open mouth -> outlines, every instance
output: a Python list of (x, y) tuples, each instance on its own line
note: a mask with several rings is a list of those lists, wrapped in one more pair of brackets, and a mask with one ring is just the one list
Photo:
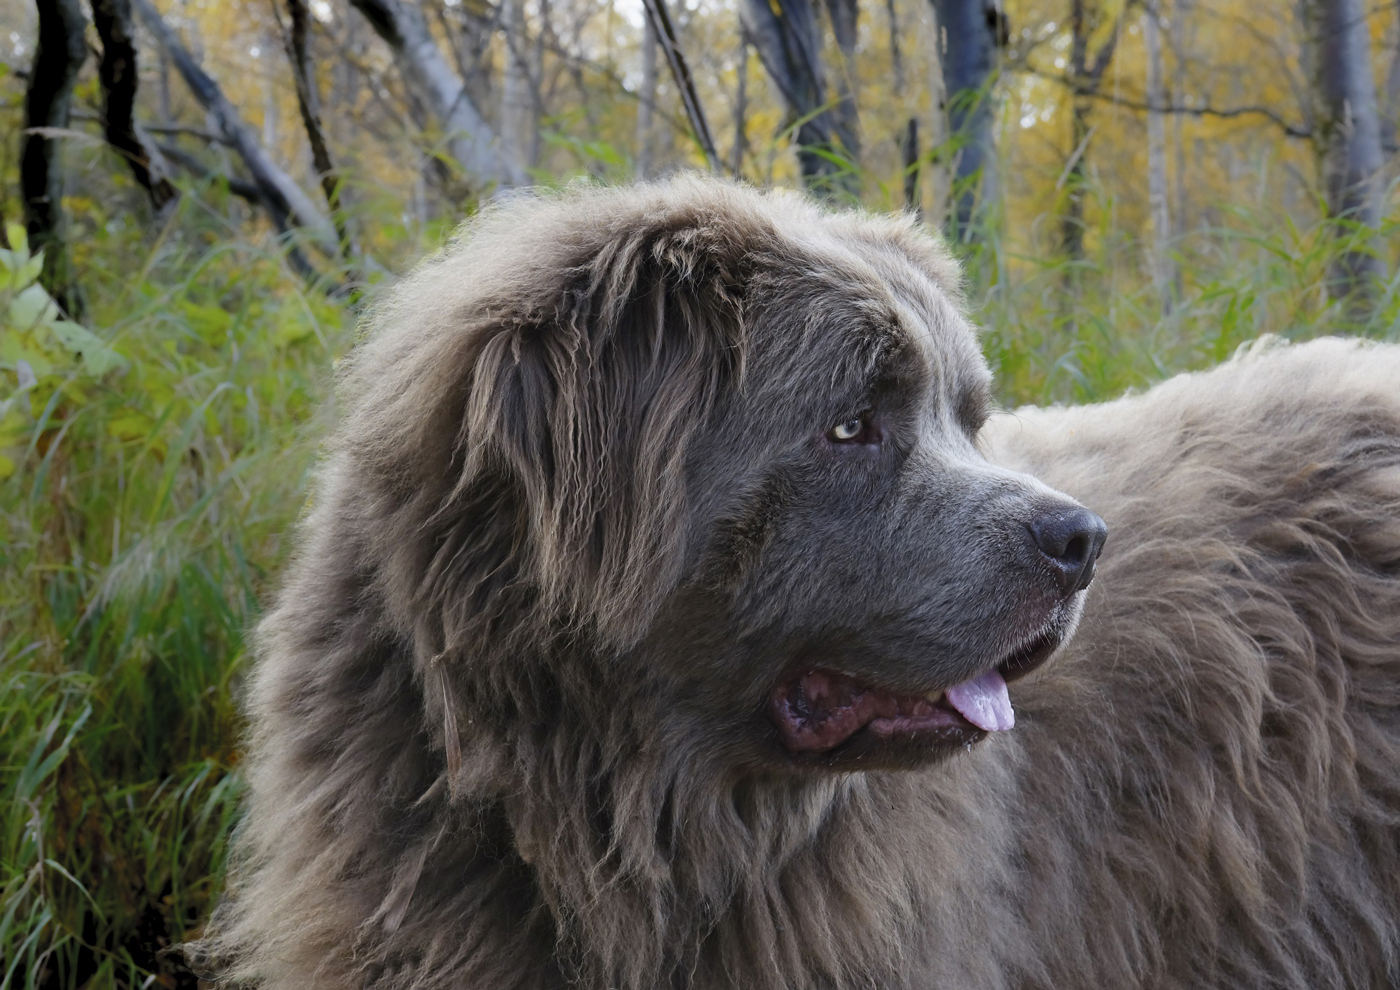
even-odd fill
[(1062, 630), (1052, 626), (981, 674), (947, 688), (920, 694), (901, 694), (876, 687), (845, 673), (827, 669), (810, 669), (780, 682), (770, 694), (768, 708), (785, 746), (791, 753), (829, 753), (859, 734), (879, 740), (925, 743), (932, 747), (958, 747), (982, 737), (985, 733), (1010, 729), (1015, 722), (1006, 684), (1033, 671), (1051, 656), (1062, 640)]

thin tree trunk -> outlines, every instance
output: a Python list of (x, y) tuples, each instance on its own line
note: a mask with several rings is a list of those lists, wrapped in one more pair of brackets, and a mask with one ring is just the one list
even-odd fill
[[(904, 203), (905, 209), (921, 216), (920, 175), (920, 155), (917, 117), (910, 117), (907, 122), (899, 139), (901, 151)], [(886, 0), (886, 9), (889, 37), (889, 46), (894, 83), (893, 98), (898, 101), (905, 100), (906, 86), (905, 72), (899, 36), (899, 26), (895, 0)]]
[(1086, 157), (1093, 130), (1088, 120), (1092, 103), (1116, 49), (1121, 27), (1121, 13), (1108, 39), (1095, 55), (1089, 53), (1089, 38), (1095, 29), (1086, 7), (1087, 0), (1072, 0), (1070, 17), (1071, 43), (1068, 72), (1071, 89), (1071, 152), (1058, 185), (1065, 190), (1066, 202), (1061, 221), (1061, 248), (1067, 259), (1074, 261), (1084, 258), (1085, 208), (1086, 189), (1085, 174)]
[(202, 68), (149, 0), (132, 0), (137, 12), (160, 46), (165, 50), (197, 100), (210, 116), (228, 145), (239, 154), (255, 183), (263, 190), (265, 199), (295, 224), (307, 230), (326, 254), (333, 257), (338, 255), (339, 242), (335, 228), (314, 202), (270, 156), (212, 78)]
[(920, 155), (917, 118), (910, 118), (907, 123), (902, 147), (904, 191), (904, 205), (906, 210), (919, 214), (921, 203), (919, 192)]
[(652, 131), (657, 85), (657, 37), (650, 18), (644, 18), (643, 34), (641, 46), (642, 75), (636, 122), (636, 179), (643, 180), (649, 178), (652, 170)]
[(290, 23), (284, 30), (284, 42), (292, 70), (300, 114), (312, 154), (312, 159), (335, 226), (342, 256), (347, 258), (351, 252), (351, 244), (342, 209), (342, 192), (340, 179), (330, 154), (322, 123), (319, 90), (311, 64), (308, 49), (310, 18), (306, 0), (286, 0)]
[(721, 167), (714, 140), (686, 59), (680, 45), (677, 33), (664, 0), (643, 0), (645, 12), (652, 23), (660, 47), (666, 59), (696, 139), (712, 172), (718, 172)]
[[(1174, 0), (1171, 25), (1175, 62), (1172, 106), (1183, 107), (1188, 105), (1188, 96), (1186, 90), (1186, 69), (1190, 54), (1188, 26), (1193, 14), (1193, 0)], [(1191, 217), (1189, 209), (1184, 124), (1186, 114), (1173, 114), (1173, 125), (1176, 163), (1175, 186), (1175, 212), (1172, 226), (1174, 231), (1185, 232), (1190, 224)]]
[(501, 0), (501, 28), (505, 41), (505, 65), (501, 89), (500, 128), (502, 144), (508, 157), (514, 161), (523, 162), (527, 160), (532, 103), (527, 59), (528, 41), (526, 36), (524, 4), (523, 0)]
[(529, 182), (522, 161), (504, 153), (492, 129), (466, 90), (464, 83), (451, 68), (429, 30), (421, 8), (409, 0), (350, 0), (390, 48), (405, 82), (414, 89), (447, 134), (447, 150), (468, 175), (482, 181), (521, 185)]
[(1149, 207), (1152, 229), (1150, 256), (1152, 276), (1165, 310), (1169, 311), (1171, 306), (1171, 290), (1174, 280), (1171, 270), (1170, 241), (1172, 236), (1167, 186), (1164, 82), (1164, 74), (1158, 0), (1148, 0), (1143, 22), (1145, 46), (1147, 50), (1146, 91), (1149, 108), (1147, 118)]
[(842, 140), (847, 144), (847, 157), (853, 166), (858, 166), (860, 161), (860, 140), (858, 106), (858, 79), (856, 61), (856, 48), (858, 37), (858, 6), (856, 0), (826, 0), (826, 6), (841, 59), (836, 86), (838, 102), (834, 108), (834, 115), (839, 124)]
[(905, 87), (905, 72), (901, 46), (899, 38), (899, 26), (895, 0), (886, 0), (886, 8), (889, 46), (891, 58), (891, 66), (897, 91), (902, 94)]
[[(1309, 6), (1308, 26), (1316, 47), (1313, 60), (1317, 110), (1315, 129), (1322, 157), (1322, 171), (1330, 217), (1374, 232), (1381, 221), (1380, 183), (1383, 163), (1376, 92), (1370, 57), (1370, 40), (1364, 0), (1312, 0)], [(1386, 268), (1370, 237), (1363, 235), (1339, 255), (1330, 278), (1337, 295), (1348, 299), (1348, 310), (1355, 319), (1366, 317)], [(1338, 230), (1342, 236), (1353, 237), (1352, 231)]]
[(740, 9), (745, 29), (786, 108), (790, 124), (795, 126), (799, 163), (805, 183), (815, 192), (826, 197), (853, 198), (859, 190), (858, 176), (842, 162), (858, 164), (858, 148), (855, 135), (848, 132), (842, 120), (831, 111), (820, 53), (821, 47), (815, 10), (809, 0), (784, 0), (780, 5), (766, 0), (745, 0)]
[(133, 117), (139, 77), (130, 0), (92, 0), (91, 5), (95, 27), (102, 43), (102, 56), (99, 68), (99, 77), (103, 94), (104, 131), (107, 141), (126, 161), (135, 179), (146, 191), (155, 209), (160, 210), (177, 196), (176, 190), (160, 171), (153, 150), (138, 131)]
[(1390, 157), (1400, 151), (1400, 0), (1394, 4), (1396, 16), (1396, 23), (1394, 27), (1392, 48), (1385, 86), (1381, 133), (1381, 142), (1384, 155)]
[(741, 23), (739, 30), (739, 42), (737, 56), (736, 75), (737, 79), (734, 109), (734, 135), (731, 173), (736, 177), (741, 177), (743, 173), (743, 161), (747, 148), (747, 93), (749, 46), (748, 36)]
[(995, 120), (993, 90), (998, 69), (999, 50), (1005, 43), (1008, 29), (1003, 16), (989, 0), (932, 0), (939, 32), (939, 58), (947, 107), (948, 131), (958, 148), (953, 173), (953, 206), (949, 220), (949, 235), (957, 241), (976, 237), (982, 212), (999, 197), (994, 127)]
[(86, 56), (84, 33), (86, 23), (78, 0), (38, 0), (38, 39), (25, 97), (25, 132), (22, 139), (20, 181), (27, 235), (32, 249), (45, 251), (41, 281), (47, 291), (70, 316), (80, 317), (83, 301), (74, 280), (66, 239), (67, 227), (62, 201), (65, 185), (61, 137), (51, 131), (68, 128), (73, 87)]
[(930, 97), (930, 112), (928, 120), (928, 137), (931, 150), (927, 164), (930, 188), (931, 222), (950, 231), (955, 230), (949, 217), (952, 165), (949, 149), (947, 92), (943, 67), (946, 34), (941, 28), (934, 4), (930, 3), (926, 9), (926, 14), (933, 38), (928, 66), (928, 85)]

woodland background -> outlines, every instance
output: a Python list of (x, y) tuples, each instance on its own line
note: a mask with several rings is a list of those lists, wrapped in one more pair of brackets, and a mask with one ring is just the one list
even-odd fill
[(21, 988), (196, 986), (169, 947), (196, 930), (216, 897), (240, 792), (237, 699), (248, 631), (288, 549), (284, 535), (303, 507), (337, 359), (351, 343), (358, 314), (390, 276), (441, 244), (484, 201), (525, 185), (623, 181), (704, 167), (766, 185), (804, 187), (836, 208), (912, 209), (947, 235), (966, 262), (968, 293), (1006, 403), (1095, 400), (1223, 359), (1256, 336), (1350, 332), (1395, 340), (1400, 319), (1395, 183), (1400, 105), (1400, 3), (1390, 0), (583, 0), (0, 0), (0, 958), (0, 986)]

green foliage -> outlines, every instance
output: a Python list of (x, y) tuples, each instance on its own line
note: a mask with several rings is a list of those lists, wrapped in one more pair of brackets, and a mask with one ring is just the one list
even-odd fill
[(0, 410), (0, 692), (0, 985), (10, 987), (144, 986), (152, 973), (166, 986), (192, 985), (160, 951), (201, 922), (217, 892), (238, 795), (236, 683), (257, 604), (283, 551), (282, 534), (298, 513), (314, 448), (312, 413), (322, 398), (351, 316), (286, 272), (278, 251), (219, 236), (202, 205), (190, 197), (162, 235), (149, 240), (135, 232), (101, 237), (86, 247), (94, 331), (63, 320), (34, 281), (40, 259), (28, 255), (20, 229), (8, 230), (11, 249), (0, 256)]

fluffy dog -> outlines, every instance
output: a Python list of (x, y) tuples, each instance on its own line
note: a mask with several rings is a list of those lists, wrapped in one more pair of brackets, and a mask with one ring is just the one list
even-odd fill
[(1400, 350), (1332, 340), (1256, 349), (1224, 366), (1107, 405), (990, 416), (989, 375), (960, 307), (955, 263), (908, 220), (826, 212), (795, 198), (690, 177), (660, 185), (523, 199), (488, 211), (382, 303), (343, 383), (344, 407), (286, 585), (260, 630), (247, 770), (250, 793), (225, 900), (202, 947), (232, 981), (281, 990), (312, 988), (944, 988), (1391, 987), (1400, 969)]

